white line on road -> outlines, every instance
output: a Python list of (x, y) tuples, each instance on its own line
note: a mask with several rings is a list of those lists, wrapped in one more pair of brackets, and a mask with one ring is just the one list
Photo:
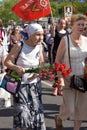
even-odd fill
[(42, 83), (46, 85), (51, 87), (53, 85), (45, 81), (41, 81)]

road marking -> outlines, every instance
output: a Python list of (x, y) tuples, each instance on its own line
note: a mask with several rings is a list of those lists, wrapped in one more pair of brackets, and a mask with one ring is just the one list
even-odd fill
[(49, 83), (45, 81), (41, 81), (42, 83), (48, 86), (52, 87), (52, 84)]

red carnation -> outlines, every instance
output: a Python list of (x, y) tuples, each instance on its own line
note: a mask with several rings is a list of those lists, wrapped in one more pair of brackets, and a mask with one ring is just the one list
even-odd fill
[(59, 68), (59, 71), (63, 71), (65, 68), (65, 66), (61, 64)]
[(62, 65), (64, 68), (65, 69), (66, 68), (66, 64), (62, 64)]
[(69, 74), (73, 71), (72, 70), (70, 67), (67, 71), (67, 74)]
[(54, 71), (57, 72), (58, 72), (58, 71), (60, 67), (60, 66), (56, 61), (54, 64), (55, 66)]
[(62, 76), (65, 77), (67, 76), (67, 71), (65, 69), (62, 73)]

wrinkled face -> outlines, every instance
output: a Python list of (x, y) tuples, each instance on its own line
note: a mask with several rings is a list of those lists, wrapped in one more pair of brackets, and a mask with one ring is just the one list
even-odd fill
[(38, 32), (34, 34), (29, 37), (30, 40), (33, 46), (36, 46), (37, 44), (41, 44), (41, 43), (43, 40), (44, 32)]
[(84, 29), (85, 21), (83, 20), (79, 20), (75, 22), (74, 23), (72, 27), (72, 33), (73, 31), (78, 34), (82, 34), (82, 33)]

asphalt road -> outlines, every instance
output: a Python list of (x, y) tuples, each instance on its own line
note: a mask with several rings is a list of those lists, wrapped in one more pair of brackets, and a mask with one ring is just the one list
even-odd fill
[[(52, 86), (50, 82), (46, 83), (48, 82), (43, 82), (43, 100), (44, 106), (45, 116), (46, 126), (47, 130), (56, 130), (55, 125), (54, 116), (57, 114), (59, 114), (59, 110), (60, 106), (62, 103), (62, 96), (53, 96), (52, 94), (52, 90), (53, 90), (51, 86)], [(63, 121), (63, 128), (64, 126), (63, 130), (73, 130), (73, 128), (74, 122), (72, 121), (66, 120), (68, 121)], [(83, 122), (82, 125), (81, 129), (79, 130), (87, 130), (87, 122)]]
[[(45, 81), (41, 84), (43, 84), (42, 91), (42, 95), (43, 93), (42, 97), (44, 108), (45, 119), (46, 125), (46, 130), (56, 130), (55, 126), (54, 117), (55, 115), (59, 113), (59, 108), (62, 102), (62, 96), (53, 96), (52, 94), (52, 90), (51, 83), (49, 82), (45, 82)], [(11, 130), (11, 129), (13, 126), (13, 117), (14, 109), (12, 108), (3, 108), (5, 109), (0, 109), (0, 130)], [(63, 122), (64, 130), (73, 130), (73, 121), (65, 121)], [(87, 122), (83, 122), (81, 129), (82, 130), (87, 130)]]

